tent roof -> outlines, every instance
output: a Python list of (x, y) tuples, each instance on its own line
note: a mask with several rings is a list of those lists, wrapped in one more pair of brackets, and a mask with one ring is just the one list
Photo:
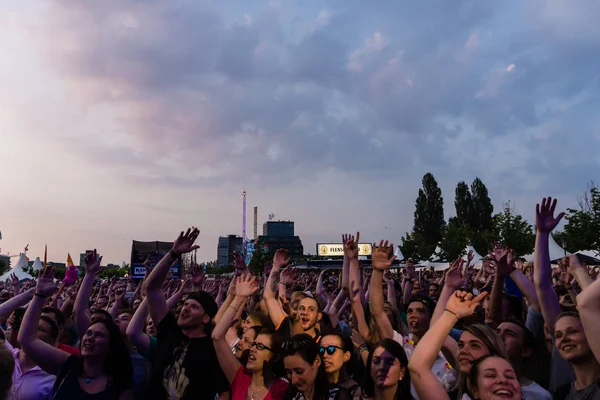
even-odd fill
[[(554, 239), (552, 235), (549, 235), (549, 253), (551, 262), (555, 263), (554, 262), (561, 259), (565, 256), (567, 256), (571, 254), (558, 245)], [(526, 261), (530, 262), (534, 262), (534, 253), (524, 256)]]
[(36, 258), (32, 266), (32, 268), (34, 271), (38, 271), (42, 269), (43, 267), (43, 265), (39, 257), (36, 257)]
[(6, 281), (13, 274), (15, 274), (19, 280), (32, 279), (34, 278), (27, 273), (23, 271), (22, 267), (27, 266), (27, 259), (24, 253), (21, 253), (18, 260), (12, 267), (9, 271), (0, 276), (0, 281)]
[(429, 258), (427, 261), (436, 262), (444, 261), (442, 258), (442, 254), (443, 252), (439, 245), (437, 245), (433, 253)]
[(395, 257), (396, 255), (397, 260), (401, 261), (404, 260), (404, 257), (400, 249), (400, 246), (396, 246), (394, 253)]

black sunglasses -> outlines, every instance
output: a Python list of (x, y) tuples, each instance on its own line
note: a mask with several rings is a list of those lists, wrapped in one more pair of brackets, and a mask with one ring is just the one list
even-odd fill
[(254, 342), (252, 342), (249, 344), (250, 348), (255, 347), (260, 351), (267, 350), (272, 351), (272, 349), (260, 343)]
[(337, 349), (343, 350), (341, 347), (333, 345), (329, 345), (331, 346), (321, 347), (320, 346), (319, 351), (320, 355), (324, 355), (326, 351), (328, 355), (333, 355)]

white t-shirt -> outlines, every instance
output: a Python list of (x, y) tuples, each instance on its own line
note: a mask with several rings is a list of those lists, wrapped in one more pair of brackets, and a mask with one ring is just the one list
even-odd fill
[[(441, 351), (440, 351), (432, 367), (432, 371), (447, 391), (451, 391), (455, 386), (458, 374), (458, 371), (452, 368), (444, 356)], [(409, 360), (413, 353), (415, 346), (412, 333), (405, 337), (403, 337), (399, 332), (394, 331), (393, 340), (402, 345), (403, 348)], [(414, 398), (418, 400), (418, 397), (413, 385), (411, 383), (411, 393)]]
[(521, 386), (522, 396), (523, 400), (552, 400), (552, 395), (538, 384), (536, 382), (532, 382), (532, 384), (525, 386)]

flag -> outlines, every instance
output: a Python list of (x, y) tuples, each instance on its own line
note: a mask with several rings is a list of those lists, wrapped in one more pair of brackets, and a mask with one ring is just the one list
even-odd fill
[(2, 235), (0, 230), (0, 240), (2, 240)]
[(70, 255), (70, 253), (68, 253), (67, 263), (67, 267), (71, 265), (74, 265), (73, 261)]
[(43, 264), (43, 270), (45, 270), (47, 265), (47, 245), (45, 245), (44, 261)]

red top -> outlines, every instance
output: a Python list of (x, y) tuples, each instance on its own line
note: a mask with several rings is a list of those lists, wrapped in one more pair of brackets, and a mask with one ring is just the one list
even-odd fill
[(58, 345), (58, 349), (59, 349), (69, 354), (81, 357), (80, 351), (76, 348), (62, 343)]
[[(251, 383), (252, 374), (243, 367), (240, 367), (231, 385), (232, 400), (245, 400)], [(264, 400), (283, 400), (288, 384), (284, 381), (280, 379), (275, 379), (272, 384)]]

